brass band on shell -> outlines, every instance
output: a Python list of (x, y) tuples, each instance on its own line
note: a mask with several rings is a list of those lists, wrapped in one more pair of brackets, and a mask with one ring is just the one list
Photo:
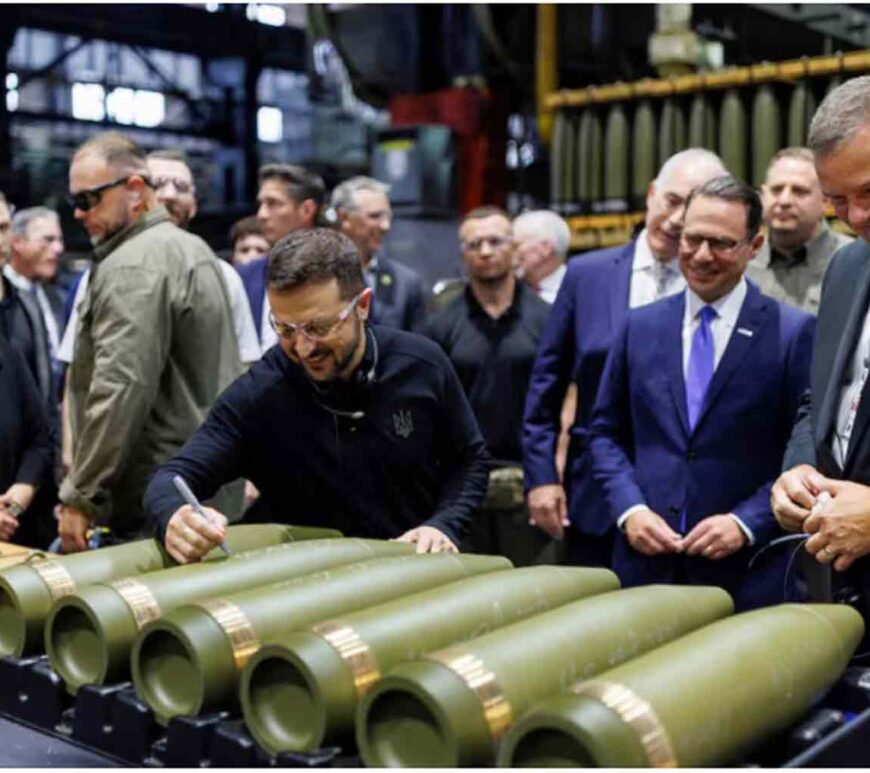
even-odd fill
[(156, 600), (148, 587), (140, 581), (130, 578), (126, 578), (114, 582), (110, 585), (124, 600), (132, 611), (137, 628), (141, 630), (146, 624), (161, 617), (161, 610)]
[(58, 599), (76, 592), (76, 586), (68, 571), (61, 564), (47, 559), (39, 558), (29, 562), (29, 566), (42, 578), (48, 588), (52, 601), (57, 601)]
[(450, 648), (426, 655), (427, 659), (440, 663), (456, 673), (478, 697), (492, 740), (497, 743), (513, 722), (513, 710), (493, 672), (487, 669), (483, 661), (472, 653), (466, 653), (456, 648)]
[(679, 767), (670, 738), (651, 705), (645, 700), (623, 685), (603, 680), (590, 680), (573, 685), (570, 690), (579, 695), (587, 695), (595, 698), (614, 712), (635, 732), (643, 747), (651, 766), (663, 768)]
[(242, 670), (252, 656), (259, 650), (261, 645), (250, 621), (239, 607), (225, 599), (213, 598), (197, 603), (198, 606), (209, 614), (224, 631), (231, 645), (235, 667), (238, 671)]
[(311, 630), (321, 637), (337, 651), (352, 673), (354, 685), (358, 698), (362, 699), (371, 687), (380, 677), (380, 671), (374, 657), (365, 641), (349, 626), (327, 621), (313, 625)]

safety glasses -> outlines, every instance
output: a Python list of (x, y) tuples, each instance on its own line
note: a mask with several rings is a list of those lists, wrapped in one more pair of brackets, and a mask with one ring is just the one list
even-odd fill
[[(128, 175), (101, 185), (74, 193), (68, 195), (67, 199), (72, 207), (81, 211), (86, 212), (98, 205), (104, 192), (114, 187), (124, 184), (133, 177), (138, 175)], [(144, 181), (148, 184), (147, 180)]]

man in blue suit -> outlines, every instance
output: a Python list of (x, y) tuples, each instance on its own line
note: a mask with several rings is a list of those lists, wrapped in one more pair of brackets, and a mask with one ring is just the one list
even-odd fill
[[(645, 227), (636, 240), (622, 246), (588, 253), (571, 260), (540, 342), (526, 400), (523, 431), (523, 465), (531, 521), (554, 538), (565, 538), (567, 564), (610, 565), (612, 536), (601, 493), (591, 475), (587, 453), (589, 419), (609, 346), (629, 310), (683, 289), (685, 285), (676, 260), (684, 203), (692, 189), (726, 172), (719, 157), (703, 149), (689, 149), (669, 158), (648, 188)], [(563, 487), (556, 461), (562, 406), (571, 382), (578, 386), (578, 405), (571, 429)]]
[[(325, 198), (325, 186), (321, 177), (300, 166), (274, 163), (261, 166), (258, 175), (259, 186), (257, 218), (268, 243), (274, 246), (280, 239), (295, 231), (314, 227)], [(262, 352), (272, 347), (278, 340), (269, 320), (270, 309), (266, 292), (266, 276), (268, 259), (267, 255), (239, 267), (238, 270), (245, 286)]]
[(412, 268), (388, 259), (381, 252), (384, 239), (391, 228), (392, 214), (388, 196), (389, 186), (370, 177), (356, 176), (341, 183), (332, 191), (331, 204), (338, 217), (340, 229), (354, 242), (360, 255), (365, 281), (373, 291), (371, 318), (374, 323), (411, 331), (420, 330), (425, 318), (427, 293), (421, 278)]
[(750, 554), (781, 532), (769, 508), (770, 487), (776, 479), (800, 400), (808, 386), (814, 317), (763, 295), (742, 274), (762, 245), (760, 197), (746, 184), (727, 174), (696, 189), (687, 200), (679, 251), (680, 266), (688, 285), (685, 292), (630, 312), (608, 356), (591, 422), (592, 471), (605, 493), (609, 520), (620, 528), (614, 547), (614, 567), (626, 587), (662, 581), (720, 585), (736, 595), (737, 604), (782, 601), (782, 575), (776, 593), (763, 597), (753, 583), (745, 583)]

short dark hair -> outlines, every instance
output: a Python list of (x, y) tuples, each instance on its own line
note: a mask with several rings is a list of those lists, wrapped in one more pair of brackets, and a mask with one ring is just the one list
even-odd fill
[(475, 219), (483, 219), (495, 216), (500, 216), (504, 218), (510, 223), (511, 219), (510, 215), (503, 208), (493, 205), (484, 205), (475, 208), (463, 215), (459, 224), (460, 229), (467, 221)]
[(267, 283), (270, 288), (278, 291), (292, 289), (310, 282), (324, 282), (337, 279), (341, 298), (349, 300), (365, 288), (359, 254), (353, 242), (344, 234), (333, 229), (319, 227), (294, 231), (277, 242), (271, 250), (267, 270)]
[(264, 236), (262, 226), (256, 216), (251, 215), (234, 222), (229, 232), (229, 238), (230, 244), (234, 247), (237, 241), (242, 238), (252, 235)]
[(300, 166), (296, 165), (277, 163), (272, 163), (261, 166), (258, 173), (258, 182), (260, 186), (265, 182), (273, 179), (278, 180), (284, 184), (288, 195), (298, 203), (310, 199), (317, 205), (318, 211), (323, 204), (325, 199), (326, 188), (322, 178)]
[(762, 219), (762, 204), (761, 199), (757, 191), (746, 183), (732, 175), (728, 174), (713, 179), (691, 191), (685, 203), (684, 213), (687, 212), (693, 200), (698, 197), (713, 198), (731, 202), (742, 203), (746, 208), (747, 223), (746, 221), (747, 238), (752, 239), (759, 231)]

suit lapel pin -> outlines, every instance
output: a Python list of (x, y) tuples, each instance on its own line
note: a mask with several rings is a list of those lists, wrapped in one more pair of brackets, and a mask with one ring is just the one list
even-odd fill
[(750, 338), (755, 334), (751, 329), (740, 327), (742, 328), (737, 328), (737, 332), (742, 335)]
[(382, 274), (380, 278), (380, 283), (385, 286), (390, 286), (392, 283), (392, 277), (386, 274)]

